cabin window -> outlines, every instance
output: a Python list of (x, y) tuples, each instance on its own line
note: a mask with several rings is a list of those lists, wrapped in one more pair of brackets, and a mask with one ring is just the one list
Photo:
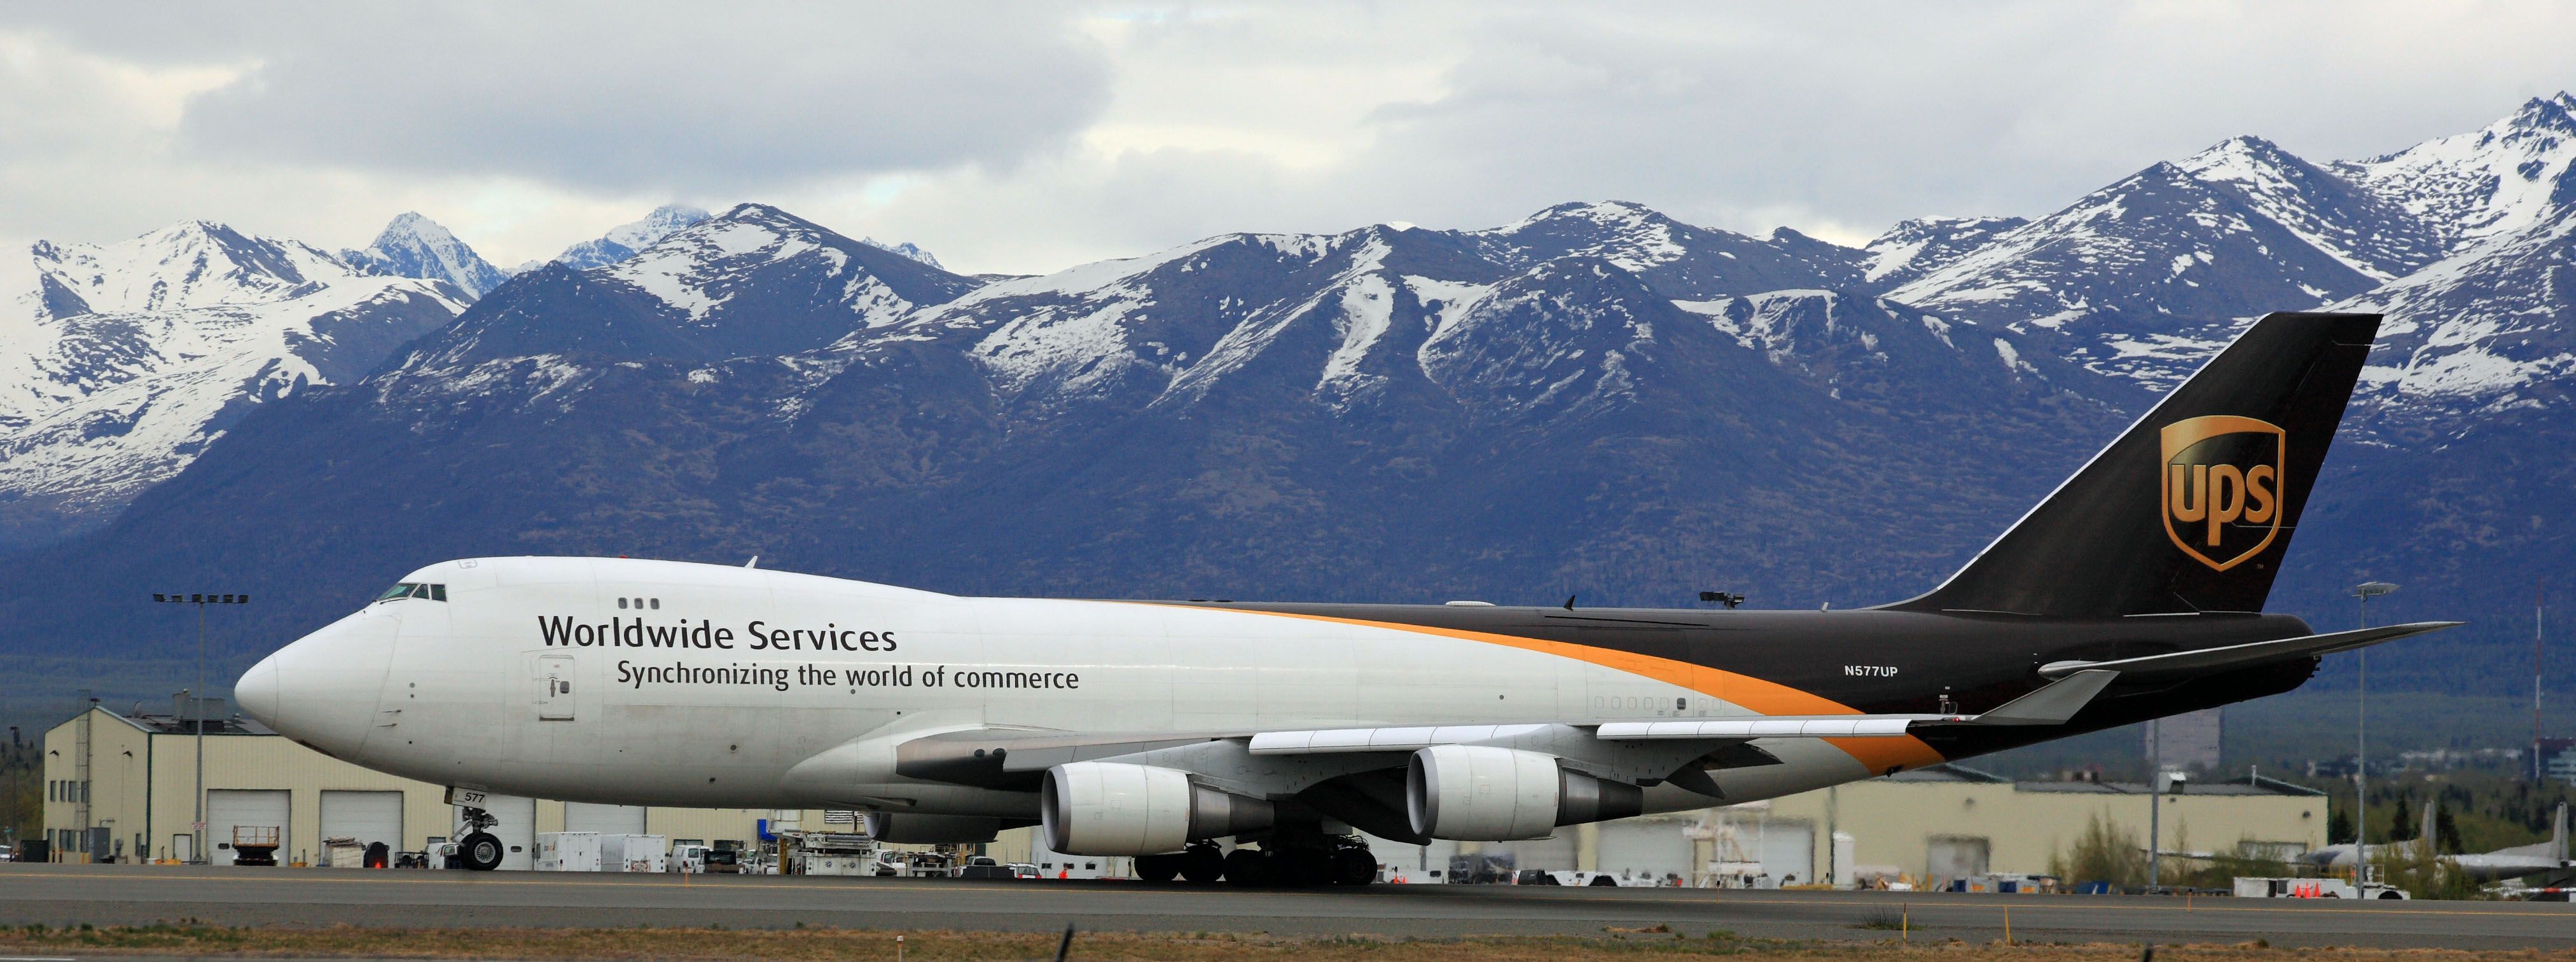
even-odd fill
[(659, 598), (655, 598), (650, 600), (650, 607), (654, 610), (659, 610)]
[(621, 597), (617, 600), (618, 608), (622, 610), (629, 608), (628, 599), (624, 597)]

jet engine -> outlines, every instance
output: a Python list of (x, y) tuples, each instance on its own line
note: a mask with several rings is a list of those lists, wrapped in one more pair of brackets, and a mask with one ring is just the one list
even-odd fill
[(1439, 745), (1418, 750), (1409, 762), (1406, 781), (1408, 817), (1413, 831), (1430, 837), (1453, 840), (1514, 840), (1546, 837), (1558, 826), (1627, 817), (1642, 813), (1643, 791), (1637, 786), (1600, 779), (1562, 767), (1558, 759), (1546, 754), (1489, 746)]
[(868, 812), (863, 815), (865, 832), (876, 841), (909, 844), (956, 844), (989, 842), (995, 839), (1000, 826), (1000, 819), (991, 817), (940, 815), (935, 814)]
[(1147, 855), (1182, 851), (1189, 842), (1269, 828), (1276, 817), (1270, 801), (1232, 794), (1190, 783), (1187, 773), (1176, 769), (1125, 763), (1084, 761), (1061, 764), (1049, 769), (1041, 788), (1041, 818), (1052, 850), (1077, 855)]

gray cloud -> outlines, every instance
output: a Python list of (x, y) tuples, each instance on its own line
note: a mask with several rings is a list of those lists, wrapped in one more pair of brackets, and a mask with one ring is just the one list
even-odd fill
[(778, 202), (850, 233), (916, 240), (961, 269), (1033, 272), (1161, 247), (1228, 230), (1338, 230), (1381, 220), (1486, 227), (1566, 199), (1635, 199), (1700, 223), (1753, 232), (1781, 224), (1849, 241), (1920, 214), (2040, 214), (2141, 167), (2249, 132), (2319, 160), (2375, 154), (2491, 122), (2526, 98), (2576, 85), (2576, 6), (2141, 1), (2123, 4), (1525, 5), (1461, 3), (915, 7), (598, 5), (0, 7), (0, 178), (0, 239), (105, 240), (189, 216), (330, 242), (358, 243), (396, 211), (420, 208), (504, 262), (546, 254), (665, 200)]
[(1012, 164), (1081, 130), (1104, 104), (1108, 68), (1097, 45), (1067, 28), (1065, 14), (1002, 17), (975, 6), (810, 7), (760, 3), (652, 6), (622, 3), (454, 4), (102, 7), (57, 12), (51, 25), (86, 45), (148, 59), (241, 65), (237, 79), (193, 97), (179, 126), (178, 148), (210, 156), (420, 174), (521, 176), (576, 189), (742, 192), (820, 175)]

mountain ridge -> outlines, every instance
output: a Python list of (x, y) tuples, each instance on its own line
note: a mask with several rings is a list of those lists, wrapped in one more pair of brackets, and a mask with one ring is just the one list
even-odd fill
[[(1679, 603), (1699, 587), (1752, 588), (1759, 606), (1899, 599), (1939, 580), (2257, 313), (2298, 307), (2384, 311), (2390, 319), (2275, 600), (2280, 611), (2340, 613), (2340, 589), (2366, 577), (2409, 582), (2391, 611), (2502, 610), (2511, 572), (2576, 560), (2556, 517), (2576, 516), (2567, 379), (2576, 358), (2554, 272), (2576, 257), (2556, 131), (2563, 95), (2432, 152), (2317, 165), (2252, 136), (2145, 168), (2043, 217), (1910, 220), (1858, 249), (1780, 229), (1759, 237), (1687, 224), (1628, 201), (1572, 201), (1481, 231), (1375, 224), (1331, 234), (1229, 234), (1031, 277), (962, 276), (762, 204), (736, 205), (595, 268), (550, 264), (518, 275), (362, 374), (264, 401), (97, 533), (0, 561), (0, 653), (63, 650), (135, 628), (76, 581), (172, 580), (203, 564), (234, 563), (279, 605), (225, 645), (300, 629), (391, 573), (447, 556), (530, 551), (728, 557), (959, 592), (1431, 600), (1581, 591), (1595, 603)], [(2484, 685), (2451, 666), (2491, 637), (2467, 630), (2398, 663), (2446, 685)], [(2499, 168), (2524, 179), (2410, 208), (2391, 183), (2475, 184)], [(21, 298), (28, 316), (92, 295), (70, 274)], [(200, 549), (188, 560), (151, 553), (174, 538)], [(192, 515), (205, 502), (240, 506), (245, 518)]]

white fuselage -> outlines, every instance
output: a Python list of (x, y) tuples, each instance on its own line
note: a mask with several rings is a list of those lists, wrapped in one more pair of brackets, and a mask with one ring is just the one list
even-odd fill
[[(346, 761), (428, 782), (527, 796), (606, 803), (754, 807), (855, 806), (1035, 819), (1036, 794), (928, 782), (895, 774), (892, 747), (908, 738), (965, 729), (1157, 734), (1751, 715), (1726, 697), (1557, 653), (1392, 626), (1262, 612), (1129, 602), (971, 598), (784, 572), (648, 560), (569, 558), (483, 558), (433, 564), (403, 580), (438, 587), (444, 597), (378, 601), (290, 645), (254, 666), (237, 687), (244, 709), (279, 731)], [(1732, 802), (1763, 798), (1870, 776), (1868, 767), (1830, 742), (1809, 737), (1763, 743), (1783, 763), (1713, 772)], [(1648, 792), (1648, 811), (1710, 805), (1709, 798), (1663, 785)]]

